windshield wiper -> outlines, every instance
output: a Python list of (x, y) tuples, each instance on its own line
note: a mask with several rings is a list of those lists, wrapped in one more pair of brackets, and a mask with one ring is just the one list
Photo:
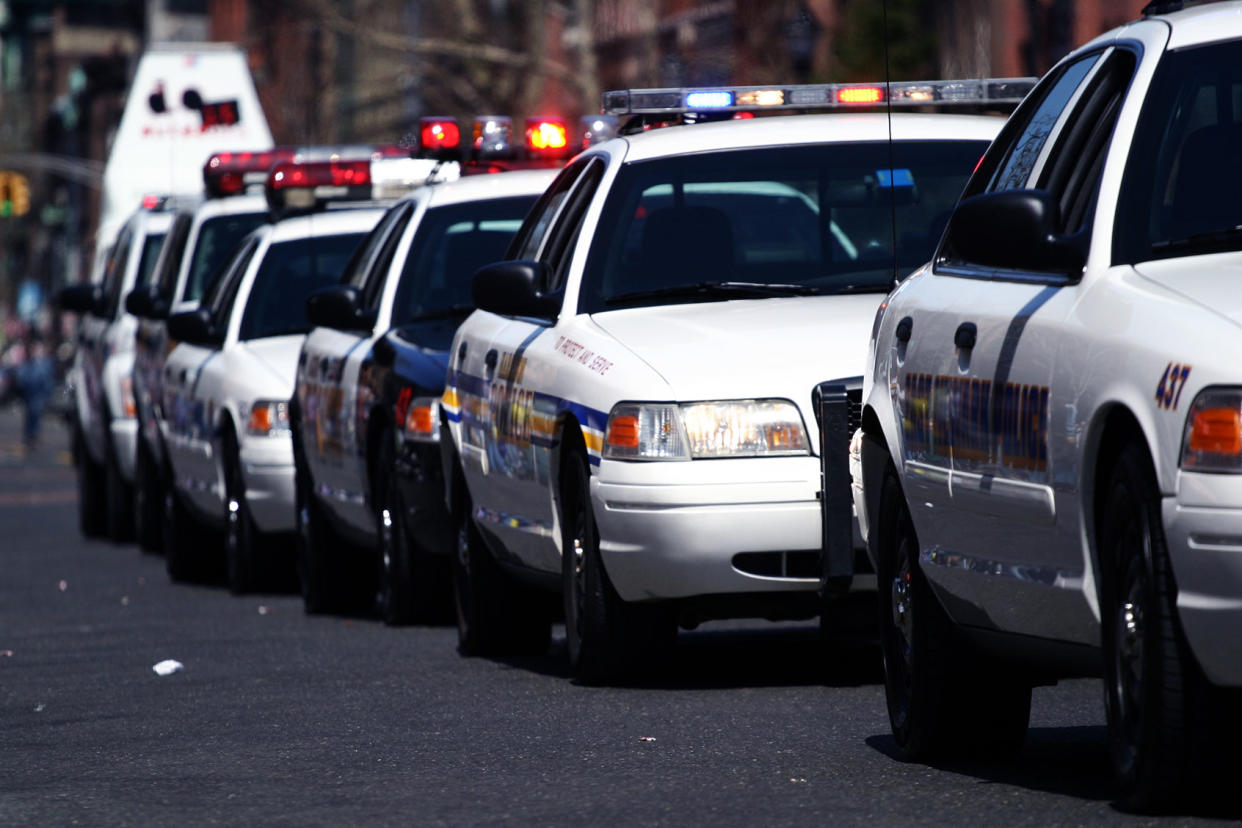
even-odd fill
[(629, 304), (650, 299), (702, 298), (706, 299), (748, 297), (754, 298), (817, 295), (823, 292), (818, 288), (810, 285), (792, 284), (776, 284), (730, 281), (676, 285), (615, 295), (604, 300), (606, 306)]
[(416, 314), (408, 317), (407, 321), (409, 322), (462, 317), (469, 315), (476, 307), (472, 304), (455, 304), (448, 307)]
[(1170, 257), (1189, 250), (1197, 250), (1203, 252), (1225, 252), (1237, 248), (1238, 242), (1242, 241), (1242, 225), (1230, 228), (1194, 234), (1185, 238), (1155, 242), (1152, 246), (1152, 255), (1157, 258)]

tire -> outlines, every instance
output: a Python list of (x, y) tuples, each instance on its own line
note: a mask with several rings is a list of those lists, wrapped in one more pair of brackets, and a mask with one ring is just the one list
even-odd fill
[(452, 567), (459, 647), (463, 654), (473, 656), (535, 655), (547, 652), (551, 634), (551, 620), (543, 596), (509, 578), (493, 557), (474, 521), (472, 505), (462, 483), (458, 482), (463, 492), (454, 516), (457, 523), (457, 547), (453, 556)]
[(596, 683), (618, 678), (635, 671), (670, 644), (676, 633), (675, 619), (665, 606), (627, 603), (617, 593), (604, 567), (600, 553), (598, 532), (590, 502), (589, 487), (590, 476), (585, 453), (579, 449), (567, 453), (562, 472), (562, 583), (567, 649), (571, 666), (580, 680), (587, 683)]
[(108, 538), (116, 543), (131, 542), (135, 537), (134, 517), (135, 515), (133, 486), (122, 477), (114, 444), (108, 439), (105, 468), (106, 485), (105, 490), (105, 500), (106, 530)]
[(136, 539), (142, 551), (157, 554), (162, 551), (163, 536), (162, 515), (162, 487), (158, 468), (140, 433), (138, 443), (135, 470), (134, 499), (134, 519)]
[(393, 626), (415, 623), (430, 623), (438, 619), (447, 588), (439, 562), (410, 540), (405, 521), (407, 510), (400, 488), (395, 460), (395, 437), (390, 430), (383, 435), (377, 456), (376, 491), (379, 562), (377, 608), (384, 623)]
[(880, 636), (890, 725), (900, 757), (908, 761), (932, 761), (949, 758), (975, 757), (1006, 758), (1021, 749), (1029, 719), (1031, 684), (1010, 676), (1003, 666), (987, 663), (973, 654), (944, 611), (918, 565), (919, 546), (913, 523), (894, 468), (890, 464), (882, 483), (878, 519), (875, 524)]
[(312, 491), (308, 473), (303, 462), (297, 462), (296, 467), (296, 526), (295, 553), (297, 574), (305, 612), (309, 614), (320, 614), (340, 608), (342, 602), (342, 593), (330, 549), (341, 546)]
[(167, 571), (172, 580), (178, 582), (198, 581), (204, 579), (210, 572), (211, 542), (212, 533), (191, 515), (176, 492), (174, 486), (164, 488), (162, 501), (163, 509), (163, 544)]
[(258, 551), (261, 545), (261, 537), (254, 523), (245, 493), (245, 485), (236, 438), (229, 432), (224, 441), (224, 474), (225, 486), (224, 543), (227, 578), (230, 591), (238, 595), (254, 592), (261, 586), (263, 579), (263, 570)]
[(78, 514), (80, 531), (86, 538), (96, 538), (103, 537), (107, 531), (104, 469), (91, 460), (80, 427), (75, 427), (73, 451), (78, 488)]
[(1100, 520), (1100, 558), (1110, 570), (1102, 609), (1105, 662), (1105, 692), (1111, 760), (1123, 807), (1138, 811), (1158, 811), (1176, 805), (1196, 778), (1195, 757), (1203, 755), (1214, 717), (1211, 713), (1211, 690), (1187, 648), (1176, 611), (1176, 590), (1159, 509), (1160, 498), (1151, 464), (1143, 448), (1132, 443), (1122, 450), (1108, 477)]

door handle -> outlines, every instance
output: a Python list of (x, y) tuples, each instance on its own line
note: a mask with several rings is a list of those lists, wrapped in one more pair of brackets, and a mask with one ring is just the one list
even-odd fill
[(962, 350), (971, 350), (975, 346), (977, 338), (977, 326), (971, 322), (962, 322), (956, 330), (954, 337), (954, 343), (956, 347)]
[(908, 316), (901, 319), (897, 324), (895, 331), (895, 338), (902, 343), (908, 343), (911, 337), (913, 322), (911, 317)]

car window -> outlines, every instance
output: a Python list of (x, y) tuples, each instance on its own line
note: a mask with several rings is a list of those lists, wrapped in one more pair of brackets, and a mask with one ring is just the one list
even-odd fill
[[(1050, 134), (1073, 97), (1098, 59), (1100, 54), (1092, 54), (1077, 60), (1062, 69), (1057, 79), (1042, 86), (1043, 95), (1037, 104), (1025, 106), (1014, 115), (1024, 117), (1020, 128), (1010, 141), (1001, 143), (994, 149), (1003, 152), (1003, 156), (987, 187), (989, 191), (1027, 188), (1032, 173)], [(1014, 127), (1006, 128), (1007, 133)]]
[(1237, 40), (1172, 51), (1163, 57), (1148, 91), (1137, 125), (1120, 191), (1114, 238), (1114, 260), (1131, 263), (1154, 259), (1242, 249), (1242, 159), (1242, 42)]
[(307, 296), (316, 289), (339, 283), (341, 272), (366, 234), (360, 232), (300, 239), (270, 245), (259, 267), (250, 290), (240, 328), (239, 339), (246, 340), (309, 331), (305, 308)]
[(526, 218), (505, 258), (515, 260), (533, 260), (537, 258), (549, 229), (590, 159), (583, 159), (569, 166), (561, 172), (535, 204), (530, 213)]
[(361, 288), (368, 277), (374, 270), (374, 262), (384, 243), (394, 232), (399, 236), (412, 211), (412, 202), (404, 201), (395, 205), (387, 211), (373, 230), (368, 234), (347, 265), (341, 279), (341, 283)]
[[(887, 292), (897, 270), (915, 267), (929, 259), (964, 184), (987, 144), (981, 140), (903, 141), (892, 144), (875, 142), (720, 152), (632, 163), (623, 168), (612, 186), (589, 255), (581, 291), (580, 311), (589, 312), (638, 304), (694, 300), (692, 295), (667, 289), (702, 283), (728, 282), (788, 289), (791, 293)], [(700, 299), (729, 298), (727, 294), (706, 293)]]
[[(165, 240), (165, 233), (152, 233), (146, 235), (142, 242), (134, 285), (134, 288), (147, 284), (162, 246)], [(116, 280), (113, 290), (107, 294), (108, 308), (108, 316), (115, 316), (119, 309), (124, 278)]]
[(400, 245), (405, 228), (413, 213), (413, 206), (403, 214), (403, 218), (395, 223), (390, 234), (385, 238), (377, 253), (363, 285), (360, 299), (361, 307), (369, 310), (377, 307), (383, 292), (397, 247)]
[(204, 292), (221, 272), (221, 267), (241, 239), (252, 230), (267, 220), (267, 213), (246, 213), (212, 217), (202, 222), (189, 266), (187, 281), (181, 301), (200, 301)]
[(222, 330), (226, 327), (240, 285), (260, 244), (259, 239), (252, 237), (242, 242), (235, 250), (228, 263), (222, 268), (221, 275), (212, 285), (202, 299), (201, 305), (209, 309), (213, 325)]
[(548, 284), (542, 286), (547, 290), (558, 290), (563, 286), (567, 277), (569, 263), (577, 244), (585, 214), (602, 179), (607, 164), (600, 157), (588, 162), (583, 173), (575, 185), (546, 243), (540, 253), (540, 257), (547, 267)]
[(113, 318), (116, 313), (125, 272), (134, 238), (132, 226), (127, 224), (121, 231), (107, 258), (102, 286), (103, 295), (105, 300), (104, 315), (108, 318)]
[(160, 295), (170, 297), (173, 291), (193, 220), (192, 213), (179, 213), (175, 218), (166, 238), (166, 243), (162, 246), (153, 279), (158, 286)]
[(536, 200), (534, 195), (486, 200), (429, 209), (419, 224), (401, 273), (394, 302), (392, 323), (400, 324), (420, 316), (445, 313), (468, 313), (473, 306), (471, 298), (471, 275), (484, 265), (504, 259), (507, 248)]

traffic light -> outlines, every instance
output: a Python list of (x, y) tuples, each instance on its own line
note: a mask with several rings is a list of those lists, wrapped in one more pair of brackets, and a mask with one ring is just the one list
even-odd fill
[(28, 179), (22, 174), (10, 171), (0, 171), (0, 218), (25, 215), (30, 210), (30, 193)]

